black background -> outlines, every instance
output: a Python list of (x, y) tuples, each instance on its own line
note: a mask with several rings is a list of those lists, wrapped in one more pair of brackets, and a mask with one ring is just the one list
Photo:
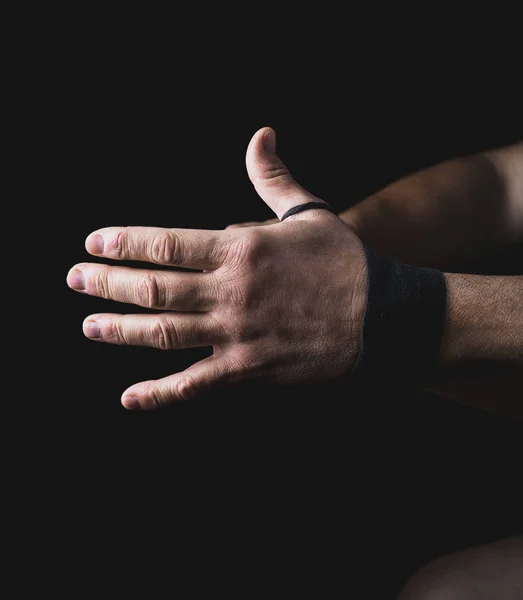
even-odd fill
[(39, 428), (38, 447), (45, 451), (38, 477), (39, 493), (52, 499), (65, 549), (78, 559), (67, 563), (80, 582), (95, 581), (101, 573), (139, 571), (144, 563), (165, 560), (174, 585), (189, 564), (197, 568), (193, 585), (211, 581), (221, 590), (239, 587), (248, 594), (283, 578), (285, 585), (333, 584), (342, 592), (364, 580), (370, 595), (377, 584), (395, 586), (422, 562), (442, 552), (518, 531), (521, 427), (513, 422), (410, 391), (391, 389), (385, 381), (363, 390), (330, 387), (289, 391), (242, 386), (158, 413), (131, 413), (120, 407), (120, 395), (130, 384), (175, 373), (208, 353), (204, 350), (165, 353), (148, 349), (105, 346), (85, 340), (80, 325), (89, 313), (135, 309), (73, 293), (64, 282), (70, 266), (90, 259), (82, 246), (89, 232), (107, 225), (149, 225), (221, 229), (230, 223), (273, 217), (253, 189), (244, 170), (247, 142), (257, 129), (268, 124), (277, 131), (279, 153), (300, 183), (340, 211), (401, 176), (439, 161), (517, 141), (523, 134), (520, 105), (512, 72), (470, 46), (446, 56), (441, 45), (421, 60), (413, 44), (399, 49), (398, 39), (354, 38), (356, 25), (350, 26), (350, 40), (320, 54), (314, 28), (303, 30), (288, 50), (275, 47), (270, 22), (258, 32), (245, 25), (240, 40), (207, 14), (204, 22), (156, 18), (128, 21), (122, 16), (87, 21), (71, 16), (69, 25), (46, 39), (44, 53), (31, 56), (38, 101), (31, 116), (35, 124), (34, 152), (44, 159), (40, 181), (47, 203), (33, 214), (45, 229), (43, 252), (52, 260), (37, 260), (35, 278), (45, 277), (47, 289), (45, 349), (39, 362), (42, 379), (31, 424)]

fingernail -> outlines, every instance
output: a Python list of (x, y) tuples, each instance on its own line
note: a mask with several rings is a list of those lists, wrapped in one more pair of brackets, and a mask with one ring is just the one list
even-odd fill
[(97, 322), (93, 321), (87, 321), (84, 326), (84, 332), (87, 337), (93, 339), (101, 339), (101, 331), (100, 327)]
[(265, 150), (269, 153), (274, 154), (276, 151), (276, 137), (275, 132), (271, 129), (264, 134), (262, 142)]
[(85, 289), (84, 275), (82, 271), (76, 270), (70, 274), (69, 279), (69, 286), (78, 291), (84, 291)]
[(89, 253), (94, 254), (102, 254), (104, 250), (104, 241), (103, 237), (97, 234), (91, 234), (86, 241), (86, 248)]
[(141, 410), (141, 407), (139, 402), (137, 398), (133, 395), (130, 395), (123, 398), (122, 399), (122, 403), (125, 408), (129, 410)]

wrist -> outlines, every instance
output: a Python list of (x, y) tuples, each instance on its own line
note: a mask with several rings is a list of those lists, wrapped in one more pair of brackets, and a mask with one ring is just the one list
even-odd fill
[(361, 345), (353, 371), (356, 377), (366, 379), (386, 374), (396, 378), (401, 377), (408, 371), (411, 377), (422, 378), (431, 372), (438, 363), (445, 321), (446, 295), (446, 280), (439, 270), (416, 267), (402, 263), (377, 253), (367, 245), (365, 251), (367, 266), (367, 301), (363, 319)]

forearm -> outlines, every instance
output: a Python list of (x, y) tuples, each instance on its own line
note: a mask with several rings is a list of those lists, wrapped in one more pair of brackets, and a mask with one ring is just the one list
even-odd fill
[(446, 321), (440, 356), (441, 366), (433, 380), (427, 382), (424, 388), (474, 407), (504, 414), (516, 418), (523, 419), (523, 277), (489, 277), (470, 275), (446, 274), (447, 290), (447, 308)]
[(509, 277), (454, 274), (446, 274), (447, 292), (447, 314), (441, 352), (441, 364), (451, 366), (463, 361), (487, 361), (518, 364), (523, 370), (523, 276), (513, 276)]
[(380, 252), (407, 263), (451, 269), (464, 264), (471, 259), (486, 255), (504, 246), (523, 240), (523, 143), (512, 147), (479, 155), (452, 160), (424, 170), (396, 182), (340, 214), (341, 218), (355, 229), (360, 238)]

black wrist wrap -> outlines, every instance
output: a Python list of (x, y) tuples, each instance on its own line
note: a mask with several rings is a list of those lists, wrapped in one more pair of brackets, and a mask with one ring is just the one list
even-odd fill
[(382, 375), (405, 376), (410, 380), (426, 375), (437, 363), (443, 335), (446, 311), (446, 283), (443, 273), (436, 269), (422, 268), (405, 264), (378, 254), (366, 245), (368, 293), (360, 350), (353, 372), (355, 378), (371, 378)]

